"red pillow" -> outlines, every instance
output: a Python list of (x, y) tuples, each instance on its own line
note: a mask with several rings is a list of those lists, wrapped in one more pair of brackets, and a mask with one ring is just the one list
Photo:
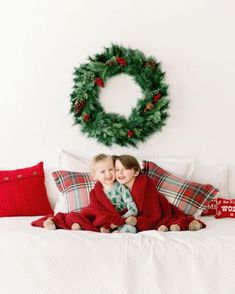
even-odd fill
[(36, 165), (31, 167), (13, 170), (4, 170), (0, 171), (0, 217), (13, 216), (29, 216), (44, 215), (54, 213), (49, 202), (44, 182), (44, 178), (43, 162), (41, 162)]
[(216, 211), (215, 218), (235, 218), (235, 199), (229, 199), (217, 198), (217, 207)]
[(216, 199), (213, 199), (207, 203), (206, 207), (203, 211), (201, 215), (202, 216), (211, 216), (216, 214), (216, 211), (217, 203)]

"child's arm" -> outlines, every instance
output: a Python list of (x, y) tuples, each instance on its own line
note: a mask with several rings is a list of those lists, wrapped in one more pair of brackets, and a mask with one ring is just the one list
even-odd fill
[(122, 216), (125, 218), (129, 217), (130, 216), (137, 216), (138, 212), (137, 206), (136, 205), (134, 201), (132, 201), (127, 204), (127, 209), (128, 211)]
[(121, 186), (120, 189), (122, 196), (123, 200), (127, 205), (127, 210), (128, 210), (123, 216), (124, 218), (128, 218), (130, 216), (137, 216), (138, 214), (138, 210), (133, 198), (129, 190), (125, 186)]

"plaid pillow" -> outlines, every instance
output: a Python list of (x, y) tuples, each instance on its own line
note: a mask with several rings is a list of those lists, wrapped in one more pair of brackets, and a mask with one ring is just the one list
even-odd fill
[(63, 207), (61, 212), (65, 212), (78, 211), (82, 208), (88, 206), (90, 201), (89, 200), (89, 194), (91, 190), (92, 190), (94, 186), (96, 181), (92, 177), (90, 173), (85, 173), (66, 171), (54, 171), (52, 175), (58, 189), (61, 193), (59, 196), (59, 202), (61, 202), (58, 207)]
[(158, 191), (162, 193), (168, 200), (171, 203), (179, 208), (183, 212), (188, 215), (200, 214), (205, 207), (207, 202), (211, 200), (218, 192), (219, 190), (208, 184), (205, 185), (187, 180), (176, 176), (168, 172), (152, 162), (147, 161), (143, 161), (143, 173), (149, 176), (154, 182)]

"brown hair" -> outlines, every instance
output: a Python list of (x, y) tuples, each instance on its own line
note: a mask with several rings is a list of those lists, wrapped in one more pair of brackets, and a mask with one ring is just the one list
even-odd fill
[(112, 157), (115, 164), (116, 159), (117, 160), (119, 160), (123, 166), (127, 169), (134, 169), (134, 171), (141, 173), (141, 169), (140, 165), (138, 161), (135, 157), (130, 155), (125, 155), (126, 154), (122, 155), (118, 155), (120, 156), (114, 155)]

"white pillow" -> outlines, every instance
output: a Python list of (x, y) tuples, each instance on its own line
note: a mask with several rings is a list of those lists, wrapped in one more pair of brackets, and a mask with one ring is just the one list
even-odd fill
[(52, 173), (53, 171), (58, 169), (58, 167), (56, 168), (49, 168), (45, 167), (44, 172), (45, 170), (45, 184), (49, 200), (52, 206), (53, 207), (54, 207), (58, 200), (58, 196), (59, 192), (54, 181), (53, 176), (52, 178)]
[(210, 165), (202, 166), (204, 165), (199, 166), (195, 165), (191, 179), (193, 181), (199, 182), (203, 184), (210, 184), (219, 189), (219, 193), (217, 194), (215, 198), (220, 197), (225, 198), (229, 198), (228, 187), (228, 165), (224, 164), (219, 164), (217, 165)]
[(194, 165), (194, 160), (191, 158), (169, 158), (161, 157), (163, 158), (158, 157), (154, 158), (142, 157), (137, 157), (138, 161), (142, 167), (142, 164), (143, 160), (150, 161), (154, 162), (155, 163), (167, 171), (177, 176), (179, 176), (185, 178), (190, 179), (191, 176), (193, 171)]
[[(138, 160), (141, 166), (143, 160), (153, 161), (161, 167), (174, 174), (189, 179), (191, 176), (193, 171), (194, 163), (193, 159), (189, 158), (169, 158), (151, 157), (137, 156), (133, 154)], [(78, 156), (62, 149), (59, 155), (59, 164), (60, 168), (64, 170), (84, 172), (90, 171), (90, 165), (89, 167), (90, 160), (84, 157)]]
[(67, 151), (63, 150), (61, 150), (59, 154), (59, 165), (60, 169), (69, 171), (73, 171), (86, 172), (90, 171), (90, 160), (84, 157), (78, 156), (71, 153)]

